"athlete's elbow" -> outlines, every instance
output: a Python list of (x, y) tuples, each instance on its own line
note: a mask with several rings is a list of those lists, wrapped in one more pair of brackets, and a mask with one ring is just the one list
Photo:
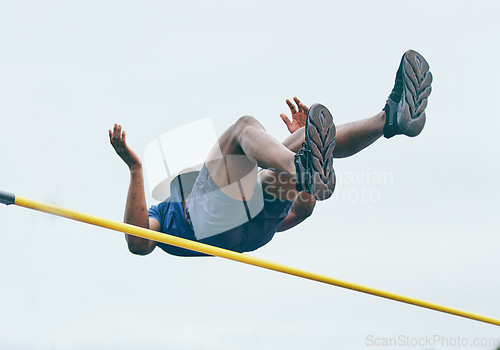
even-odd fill
[(314, 205), (309, 206), (301, 207), (300, 210), (295, 210), (294, 213), (298, 220), (302, 221), (306, 219), (311, 216), (314, 210)]
[(152, 249), (149, 249), (144, 247), (140, 247), (130, 246), (130, 244), (128, 248), (130, 252), (131, 253), (135, 255), (144, 256), (150, 254), (152, 251)]
[(140, 255), (142, 256), (147, 255), (153, 251), (156, 245), (155, 242), (137, 237), (126, 235), (127, 241), (127, 245), (130, 252), (135, 255)]

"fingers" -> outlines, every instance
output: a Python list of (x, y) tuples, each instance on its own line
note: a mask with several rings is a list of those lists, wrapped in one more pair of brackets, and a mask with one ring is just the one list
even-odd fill
[(307, 114), (308, 112), (308, 107), (303, 104), (297, 97), (294, 97), (293, 99), (296, 104), (298, 108), (296, 108), (294, 104), (289, 100), (287, 98), (286, 102), (289, 107), (291, 111), (292, 115), (298, 112), (301, 113)]
[(296, 113), (297, 112), (296, 109), (295, 105), (289, 100), (287, 98), (286, 102), (289, 107), (291, 111), (292, 115)]
[(294, 97), (293, 99), (295, 102), (297, 104), (299, 113), (303, 113), (303, 106), (300, 101), (297, 97)]
[(121, 125), (118, 125), (116, 129), (115, 128), (116, 132), (115, 139), (116, 141), (120, 141), (120, 140), (122, 129)]
[(121, 146), (126, 144), (125, 139), (126, 141), (126, 135), (125, 131), (122, 130), (122, 126), (117, 124), (115, 124), (113, 128), (113, 130), (108, 130), (110, 141), (110, 142), (116, 150), (117, 149)]
[(308, 114), (308, 107), (307, 107), (303, 104), (302, 103), (300, 104), (303, 110), (304, 115), (305, 114)]
[(298, 107), (299, 113), (303, 113), (306, 114), (308, 113), (308, 107), (303, 104), (297, 97), (294, 97), (294, 100)]
[(109, 132), (111, 137), (113, 141), (118, 141), (121, 139), (122, 133), (122, 129), (121, 125), (115, 124), (112, 133), (111, 130)]
[(283, 121), (286, 125), (289, 130), (290, 130), (290, 129), (292, 125), (292, 123), (288, 117), (284, 114), (280, 114), (280, 116)]
[(118, 125), (116, 124), (114, 124), (114, 126), (112, 134), (112, 140), (116, 140), (117, 138), (118, 129)]

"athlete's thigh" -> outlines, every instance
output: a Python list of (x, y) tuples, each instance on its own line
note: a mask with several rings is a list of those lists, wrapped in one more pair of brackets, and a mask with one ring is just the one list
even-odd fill
[(255, 160), (249, 159), (244, 153), (238, 143), (237, 138), (238, 126), (236, 122), (224, 132), (220, 137), (209, 153), (205, 165), (211, 178), (218, 187), (225, 193), (233, 198), (241, 200), (248, 200), (253, 194), (257, 178), (257, 165)]
[(268, 169), (265, 169), (259, 172), (260, 181), (261, 181), (263, 190), (268, 194), (274, 198), (281, 200), (285, 200), (294, 201), (298, 194), (298, 193), (295, 187), (295, 181), (288, 176), (282, 173), (278, 173)]

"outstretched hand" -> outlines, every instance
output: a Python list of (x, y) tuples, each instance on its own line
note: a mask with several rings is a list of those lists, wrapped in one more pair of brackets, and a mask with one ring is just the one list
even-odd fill
[(115, 124), (113, 130), (109, 130), (109, 134), (110, 142), (113, 147), (122, 160), (126, 163), (130, 170), (141, 167), (142, 164), (140, 159), (135, 152), (130, 149), (126, 142), (126, 133), (122, 129), (121, 125)]
[(286, 102), (290, 109), (292, 116), (292, 120), (289, 119), (286, 114), (280, 114), (280, 116), (290, 132), (293, 133), (301, 127), (305, 126), (308, 112), (308, 108), (295, 96), (293, 99), (297, 106), (297, 109), (291, 101), (287, 99)]

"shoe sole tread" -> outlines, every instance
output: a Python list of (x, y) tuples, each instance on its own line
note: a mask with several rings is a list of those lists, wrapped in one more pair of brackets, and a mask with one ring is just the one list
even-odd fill
[(431, 86), (432, 80), (432, 75), (429, 69), (429, 65), (422, 55), (415, 51), (410, 50), (405, 53), (403, 58), (404, 62), (403, 67), (403, 90), (398, 112), (397, 121), (400, 128), (403, 133), (409, 136), (417, 136), (422, 130), (425, 124), (426, 117), (425, 112), (429, 96), (432, 90)]
[(333, 167), (333, 152), (335, 145), (336, 128), (333, 122), (333, 117), (326, 107), (316, 104), (310, 107), (306, 125), (306, 136), (305, 140), (306, 146), (311, 152), (312, 168), (312, 188), (311, 190), (314, 197), (318, 200), (323, 200), (328, 198), (332, 195), (335, 185), (335, 173)]

